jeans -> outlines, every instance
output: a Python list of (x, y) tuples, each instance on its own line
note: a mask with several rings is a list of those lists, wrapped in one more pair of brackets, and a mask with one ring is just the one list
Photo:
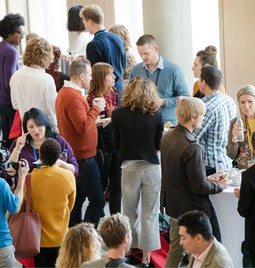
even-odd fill
[(15, 249), (14, 249), (13, 245), (9, 245), (11, 246), (6, 246), (0, 249), (0, 267), (2, 268), (11, 267), (15, 267), (16, 263), (16, 261), (14, 253)]
[(107, 154), (107, 157), (106, 157), (104, 166), (101, 172), (103, 189), (104, 191), (106, 190), (108, 185), (108, 190), (110, 193), (109, 203), (109, 207), (111, 215), (121, 211), (121, 170), (119, 156), (119, 151), (114, 151), (116, 152), (111, 152)]
[(13, 121), (15, 113), (15, 111), (12, 107), (12, 105), (5, 105), (1, 104), (0, 107), (1, 126), (2, 134), (2, 140), (6, 141), (6, 143), (1, 147), (4, 147), (9, 148), (13, 140), (8, 138)]
[(79, 173), (76, 180), (76, 198), (73, 210), (72, 211), (70, 217), (69, 227), (73, 226), (78, 223), (82, 222), (82, 206), (87, 196), (89, 203), (84, 217), (84, 221), (87, 222), (93, 223), (97, 226), (105, 205), (105, 198), (103, 190), (101, 181), (101, 177), (97, 162), (96, 157), (91, 157), (93, 158), (89, 158), (77, 161), (79, 166)]

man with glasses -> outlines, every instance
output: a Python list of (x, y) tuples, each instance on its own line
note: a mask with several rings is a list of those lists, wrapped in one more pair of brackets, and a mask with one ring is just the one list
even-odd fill
[(0, 111), (1, 121), (2, 139), (6, 141), (6, 146), (8, 149), (12, 141), (8, 138), (10, 130), (12, 125), (15, 112), (13, 108), (11, 103), (10, 90), (9, 82), (12, 75), (18, 68), (18, 52), (16, 46), (20, 45), (25, 33), (24, 28), (24, 19), (21, 15), (17, 14), (7, 14), (0, 22), (0, 35), (3, 39), (0, 43), (0, 74), (1, 72), (0, 81)]

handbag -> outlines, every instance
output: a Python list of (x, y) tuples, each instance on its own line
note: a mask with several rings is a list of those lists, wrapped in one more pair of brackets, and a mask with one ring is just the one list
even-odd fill
[(39, 213), (32, 211), (30, 205), (31, 183), (31, 177), (30, 173), (27, 177), (27, 186), (26, 197), (25, 212), (21, 212), (15, 213), (10, 217), (9, 223), (9, 227), (13, 241), (13, 244), (15, 248), (15, 256), (18, 258), (23, 258), (32, 257), (36, 255), (40, 252), (41, 228), (41, 223)]
[(101, 127), (98, 127), (98, 136), (99, 136), (102, 148), (103, 149), (97, 148), (97, 153), (96, 157), (98, 165), (100, 171), (102, 171), (103, 168), (106, 160), (107, 154), (105, 147), (103, 135)]

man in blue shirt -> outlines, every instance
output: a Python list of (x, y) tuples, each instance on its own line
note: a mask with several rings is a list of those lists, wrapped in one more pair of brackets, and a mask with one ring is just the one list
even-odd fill
[(194, 136), (203, 148), (205, 162), (207, 169), (207, 175), (215, 173), (217, 160), (221, 160), (223, 162), (225, 169), (230, 169), (232, 160), (227, 156), (226, 149), (228, 141), (228, 134), (230, 126), (230, 122), (236, 115), (236, 106), (232, 98), (224, 94), (219, 90), (222, 83), (222, 73), (216, 66), (204, 66), (201, 70), (199, 85), (200, 92), (206, 96), (202, 98), (206, 106), (206, 112), (204, 120), (200, 129), (196, 129), (194, 132)]
[(94, 37), (92, 41), (88, 43), (86, 50), (86, 55), (92, 66), (96, 63), (101, 62), (109, 63), (113, 67), (114, 71), (114, 75), (116, 76), (116, 81), (115, 85), (118, 90), (118, 102), (120, 106), (120, 101), (124, 87), (124, 83), (123, 76), (127, 61), (126, 58), (126, 52), (125, 47), (123, 42), (119, 36), (113, 33), (106, 31), (104, 24), (104, 16), (103, 12), (99, 6), (91, 4), (86, 6), (81, 10), (81, 14), (85, 28), (87, 29), (90, 34), (94, 34)]
[(18, 174), (19, 174), (17, 187), (16, 188), (14, 194), (11, 192), (9, 184), (4, 179), (0, 178), (0, 267), (14, 267), (16, 260), (14, 254), (15, 250), (12, 244), (12, 239), (8, 225), (6, 214), (7, 210), (11, 214), (19, 211), (21, 204), (23, 200), (23, 189), (25, 178), (28, 173), (29, 169), (28, 164), (26, 160), (22, 159), (25, 163), (25, 168), (20, 165)]
[(146, 77), (153, 81), (157, 87), (158, 93), (161, 99), (161, 111), (163, 118), (165, 124), (169, 120), (173, 125), (177, 125), (176, 116), (176, 111), (177, 101), (180, 96), (190, 96), (186, 83), (181, 70), (178, 66), (168, 61), (159, 55), (159, 48), (155, 39), (151, 34), (145, 34), (139, 38), (136, 44), (137, 46), (138, 52), (142, 58), (143, 62), (137, 64), (131, 71), (129, 79), (133, 78), (135, 76), (141, 76)]

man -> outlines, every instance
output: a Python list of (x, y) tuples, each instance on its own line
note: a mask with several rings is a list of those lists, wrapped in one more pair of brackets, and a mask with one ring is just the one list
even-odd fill
[(15, 267), (16, 261), (14, 254), (15, 250), (12, 244), (12, 239), (8, 225), (6, 217), (6, 210), (11, 214), (19, 211), (21, 204), (23, 200), (23, 189), (26, 176), (28, 174), (29, 168), (28, 164), (26, 160), (22, 159), (22, 160), (25, 165), (19, 165), (18, 177), (18, 181), (17, 186), (13, 195), (8, 184), (4, 179), (0, 178), (0, 220), (1, 224), (0, 229), (0, 267)]
[(116, 77), (116, 81), (115, 85), (118, 90), (118, 102), (120, 106), (120, 101), (124, 87), (123, 75), (126, 67), (126, 52), (125, 47), (123, 42), (119, 36), (111, 32), (107, 32), (104, 26), (104, 16), (103, 12), (99, 6), (92, 4), (84, 7), (81, 11), (81, 16), (83, 20), (84, 25), (86, 29), (89, 33), (94, 35), (94, 39), (87, 44), (86, 53), (87, 58), (91, 63), (93, 65), (98, 62), (103, 62), (111, 64), (114, 70), (114, 74)]
[(1, 72), (0, 81), (0, 113), (1, 121), (2, 139), (6, 141), (6, 146), (8, 149), (12, 142), (13, 141), (8, 138), (13, 121), (14, 117), (15, 111), (12, 106), (10, 92), (10, 87), (9, 83), (10, 79), (13, 74), (18, 68), (18, 51), (16, 47), (20, 45), (25, 33), (24, 28), (24, 19), (21, 15), (17, 14), (7, 14), (0, 22), (0, 35), (3, 39), (0, 43), (0, 74)]
[(148, 78), (154, 82), (158, 89), (158, 93), (161, 99), (161, 110), (163, 117), (164, 123), (170, 121), (174, 125), (176, 125), (176, 111), (177, 101), (180, 96), (190, 96), (187, 86), (180, 68), (176, 65), (168, 61), (159, 55), (159, 47), (154, 37), (149, 34), (145, 34), (139, 38), (136, 44), (139, 53), (143, 61), (134, 66), (130, 74), (130, 79), (136, 76), (142, 76)]
[(99, 260), (87, 262), (84, 262), (81, 267), (83, 268), (90, 267), (104, 268), (105, 267), (135, 267), (124, 262), (126, 261), (125, 256), (127, 252), (129, 252), (132, 240), (132, 236), (131, 229), (129, 223), (128, 217), (119, 213), (117, 213), (103, 220), (99, 227), (99, 231), (104, 242), (108, 250), (106, 256)]
[(231, 120), (236, 116), (236, 106), (233, 100), (228, 96), (224, 94), (219, 90), (222, 83), (222, 73), (216, 66), (206, 66), (201, 69), (199, 84), (200, 91), (206, 96), (202, 98), (206, 106), (206, 110), (205, 119), (202, 124), (201, 128), (194, 131), (194, 136), (201, 145), (204, 152), (205, 163), (207, 167), (207, 175), (215, 173), (217, 160), (221, 160), (223, 163), (226, 170), (232, 166), (231, 161), (233, 161), (227, 156), (226, 149), (228, 141), (228, 134)]
[(85, 87), (87, 88), (91, 79), (91, 68), (89, 60), (79, 60), (72, 61), (69, 71), (70, 73), (70, 81), (64, 81), (64, 85), (58, 94), (56, 101), (56, 112), (60, 134), (68, 141), (72, 148), (76, 157), (79, 167), (79, 173), (76, 179), (77, 192), (75, 204), (70, 219), (70, 227), (81, 222), (81, 211), (83, 203), (88, 196), (89, 204), (85, 214), (84, 221), (90, 222), (97, 225), (102, 214), (105, 203), (105, 199), (101, 182), (101, 177), (96, 158), (97, 134), (96, 120), (100, 112), (104, 110), (105, 104), (105, 100), (102, 98), (97, 98), (93, 101), (91, 109), (82, 95)]
[(161, 195), (161, 211), (165, 206), (167, 215), (170, 215), (170, 237), (171, 245), (166, 264), (166, 267), (177, 267), (183, 252), (179, 244), (178, 226), (175, 219), (185, 212), (196, 209), (202, 210), (208, 215), (213, 229), (214, 236), (221, 242), (220, 231), (216, 215), (213, 207), (209, 198), (209, 194), (215, 194), (223, 191), (226, 182), (211, 182), (207, 179), (205, 170), (202, 147), (196, 141), (192, 134), (193, 130), (201, 127), (205, 111), (205, 105), (201, 99), (189, 97), (181, 100), (177, 107), (177, 115), (179, 123), (174, 130), (168, 132), (162, 137), (160, 150), (161, 154), (162, 180)]
[(185, 213), (178, 218), (179, 231), (180, 239), (180, 244), (184, 250), (191, 254), (191, 257), (189, 263), (188, 268), (197, 267), (218, 267), (233, 268), (234, 266), (232, 260), (227, 251), (226, 248), (213, 237), (211, 224), (206, 214), (200, 211), (194, 210)]

